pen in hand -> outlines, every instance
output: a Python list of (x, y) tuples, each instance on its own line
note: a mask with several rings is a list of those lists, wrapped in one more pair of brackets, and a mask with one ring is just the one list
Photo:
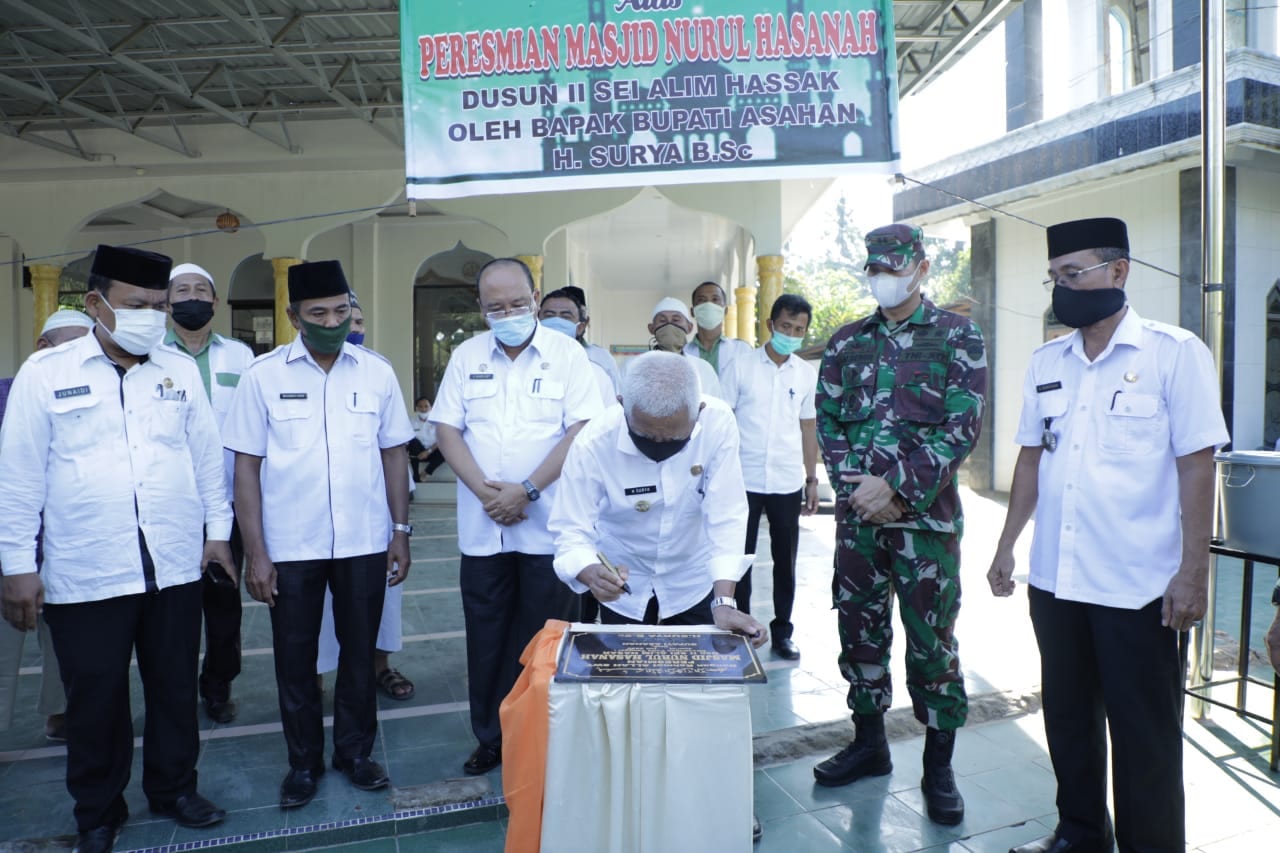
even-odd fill
[[(621, 580), (621, 576), (616, 567), (615, 568), (602, 553), (597, 552), (596, 556), (603, 566)], [(629, 595), (633, 593), (626, 581), (622, 581), (622, 590)]]

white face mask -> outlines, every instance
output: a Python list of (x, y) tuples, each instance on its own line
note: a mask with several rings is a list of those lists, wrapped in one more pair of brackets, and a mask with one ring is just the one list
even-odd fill
[(866, 279), (873, 295), (881, 308), (892, 309), (904, 303), (916, 288), (917, 277), (913, 275), (909, 277), (901, 277), (888, 273), (868, 273)]
[(115, 330), (107, 332), (112, 340), (125, 351), (136, 356), (146, 355), (163, 341), (166, 331), (166, 312), (149, 308), (135, 309), (114, 309), (104, 297), (100, 300), (115, 317)]
[(700, 328), (710, 330), (718, 326), (723, 322), (726, 311), (725, 307), (711, 302), (704, 302), (693, 307), (692, 312), (695, 320)]
[(429, 412), (416, 411), (418, 419), (424, 422), (428, 420), (429, 416)]

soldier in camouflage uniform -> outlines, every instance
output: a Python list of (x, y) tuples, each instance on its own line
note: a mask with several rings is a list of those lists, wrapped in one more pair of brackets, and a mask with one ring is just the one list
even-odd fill
[(899, 223), (874, 230), (866, 236), (868, 281), (881, 309), (841, 329), (830, 339), (822, 361), (816, 397), (818, 439), (836, 498), (837, 542), (832, 592), (841, 642), (840, 670), (850, 684), (848, 703), (856, 724), (856, 739), (838, 754), (814, 767), (819, 784), (834, 786), (892, 771), (882, 713), (891, 706), (890, 663), (892, 596), (896, 591), (907, 636), (907, 684), (916, 717), (927, 726), (922, 785), (930, 819), (948, 825), (961, 822), (965, 810), (950, 767), (955, 730), (964, 724), (968, 707), (953, 629), (960, 605), (960, 540), (963, 519), (955, 478), (980, 432), (986, 385), (986, 359), (982, 334), (969, 319), (937, 308), (920, 293), (929, 268), (919, 227)]

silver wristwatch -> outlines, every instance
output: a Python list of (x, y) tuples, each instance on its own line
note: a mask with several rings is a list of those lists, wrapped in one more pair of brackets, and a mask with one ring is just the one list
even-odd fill
[(737, 610), (737, 603), (735, 598), (731, 596), (720, 596), (712, 599), (710, 606), (712, 610), (718, 607), (725, 606)]
[(413, 526), (410, 524), (393, 523), (391, 526), (393, 531), (403, 533), (412, 537), (413, 531)]

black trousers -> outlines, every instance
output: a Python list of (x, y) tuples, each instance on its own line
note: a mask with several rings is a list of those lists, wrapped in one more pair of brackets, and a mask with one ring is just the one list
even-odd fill
[(651, 596), (642, 619), (636, 620), (622, 615), (613, 610), (606, 604), (600, 605), (600, 620), (602, 624), (627, 625), (707, 625), (714, 624), (710, 604), (714, 593), (710, 592), (700, 601), (685, 611), (663, 619), (658, 618), (658, 601), (656, 596)]
[[(803, 490), (784, 494), (767, 494), (748, 492), (747, 497), (749, 509), (744, 553), (756, 553), (761, 514), (768, 519), (772, 560), (774, 617), (770, 623), (770, 635), (774, 640), (789, 639), (793, 633), (791, 618), (795, 598), (796, 572)], [(752, 585), (752, 568), (748, 568), (734, 590), (738, 609), (749, 614)]]
[(473, 733), (480, 744), (495, 747), (501, 744), (499, 706), (514, 685), (520, 670), (519, 658), (527, 645), (548, 619), (577, 620), (580, 598), (557, 578), (552, 565), (553, 556), (507, 552), (486, 556), (461, 555), (460, 564), (460, 586), (465, 620), (469, 701)]
[(1157, 599), (1140, 610), (1126, 610), (1057, 599), (1052, 593), (1029, 587), (1030, 612), (1042, 660), (1042, 693), (1046, 735), (1058, 785), (1059, 835), (1083, 847), (1101, 842), (1109, 827), (1107, 804), (1107, 730), (1111, 735), (1115, 833), (1120, 850), (1169, 853), (1185, 850), (1185, 822), (1181, 725), (1182, 675), (1176, 632), (1161, 625), (1161, 599)]
[(376, 685), (373, 673), (374, 651), (387, 583), (387, 552), (340, 559), (276, 563), (278, 592), (271, 613), (274, 654), (280, 711), (291, 769), (322, 769), (324, 764), (324, 741), (321, 691), (316, 678), (318, 643), (326, 586), (332, 591), (335, 631), (340, 647), (334, 694), (334, 755), (342, 759), (367, 758), (372, 753), (377, 729)]
[(424, 461), (417, 458), (426, 448), (419, 439), (415, 438), (410, 440), (407, 447), (415, 481), (421, 481), (420, 466), (426, 465), (426, 475), (430, 475), (445, 462), (443, 455), (438, 448), (432, 451)]
[[(240, 586), (228, 587), (216, 584), (207, 573), (202, 577), (202, 607), (204, 619), (205, 651), (199, 679), (199, 693), (206, 701), (225, 702), (229, 700), (231, 682), (241, 673), (241, 638), (242, 600)], [(233, 523), (229, 544), (236, 572), (242, 572), (244, 564), (244, 548), (238, 523)]]
[(197, 715), (197, 673), (200, 638), (201, 582), (195, 581), (153, 592), (74, 604), (45, 604), (44, 615), (52, 636), (67, 697), (67, 788), (72, 797), (78, 832), (84, 832), (119, 820), (126, 808), (123, 793), (130, 779), (134, 737), (130, 696), (130, 659), (136, 653), (144, 700), (143, 790), (151, 805), (164, 805), (196, 791), (199, 742)]

